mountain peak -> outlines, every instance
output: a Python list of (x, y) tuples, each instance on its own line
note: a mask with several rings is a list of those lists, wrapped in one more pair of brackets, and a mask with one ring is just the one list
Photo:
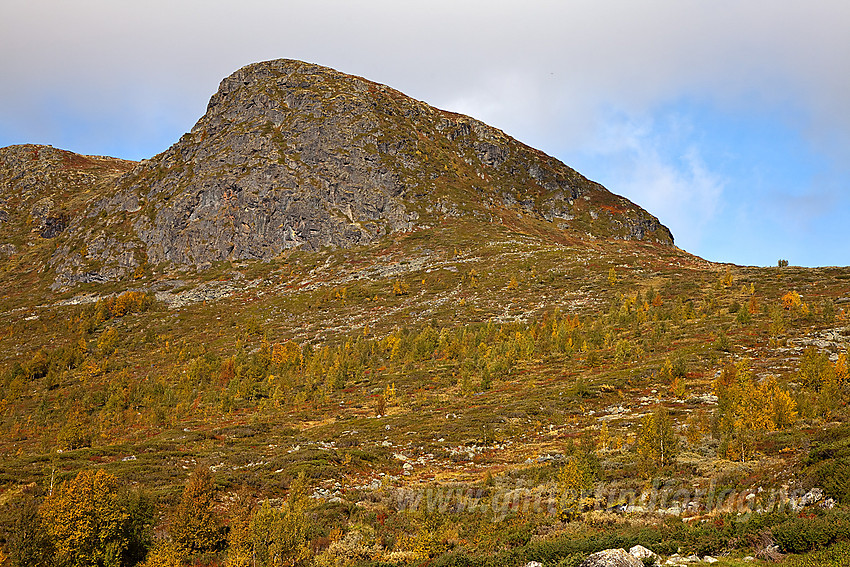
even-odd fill
[[(127, 277), (146, 264), (206, 267), (217, 261), (272, 258), (289, 249), (315, 251), (323, 247), (348, 247), (367, 244), (394, 232), (424, 231), (457, 219), (475, 220), (481, 235), (498, 228), (536, 234), (554, 241), (597, 239), (636, 239), (672, 245), (672, 235), (657, 219), (636, 205), (590, 181), (556, 159), (519, 142), (499, 130), (467, 116), (440, 110), (378, 83), (309, 63), (281, 59), (248, 65), (225, 78), (196, 125), (167, 151), (142, 162), (120, 179), (103, 199), (93, 201), (82, 223), (70, 220), (67, 235), (50, 260), (58, 285)], [(99, 242), (95, 258), (83, 243)]]

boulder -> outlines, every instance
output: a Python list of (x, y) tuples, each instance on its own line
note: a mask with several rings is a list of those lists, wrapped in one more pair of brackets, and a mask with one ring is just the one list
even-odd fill
[(813, 488), (803, 496), (800, 503), (801, 507), (805, 507), (816, 503), (820, 501), (824, 498), (824, 494), (822, 489), (816, 487)]
[(593, 554), (583, 561), (579, 567), (644, 567), (643, 562), (627, 552), (623, 549), (608, 549)]
[(649, 549), (640, 545), (636, 545), (629, 549), (629, 554), (637, 559), (642, 561), (645, 559), (651, 558), (655, 560), (656, 563), (658, 563), (660, 559), (658, 555)]

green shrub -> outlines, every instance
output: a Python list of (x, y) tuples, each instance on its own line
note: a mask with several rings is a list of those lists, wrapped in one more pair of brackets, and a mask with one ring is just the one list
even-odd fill
[(731, 349), (731, 342), (728, 336), (725, 332), (720, 332), (717, 337), (713, 344), (713, 348), (720, 351), (725, 352), (729, 352)]
[(814, 475), (817, 485), (822, 487), (827, 495), (835, 499), (842, 504), (850, 503), (850, 462), (847, 458), (833, 459), (824, 464), (817, 469)]
[(850, 543), (842, 542), (823, 550), (818, 551), (801, 556), (792, 556), (787, 558), (777, 565), (781, 567), (850, 567)]
[(845, 518), (833, 514), (829, 514), (824, 516), (811, 518), (805, 517), (794, 518), (772, 528), (773, 535), (782, 552), (791, 553), (802, 553), (813, 550), (822, 549), (838, 541), (847, 540), (850, 535), (850, 528)]
[(812, 444), (812, 448), (804, 463), (806, 468), (811, 485), (822, 487), (827, 495), (835, 499), (841, 504), (850, 504), (850, 428), (842, 426), (819, 433), (817, 437)]
[(483, 564), (480, 560), (476, 561), (465, 553), (463, 552), (450, 552), (442, 555), (434, 559), (430, 564), (431, 567), (473, 567)]

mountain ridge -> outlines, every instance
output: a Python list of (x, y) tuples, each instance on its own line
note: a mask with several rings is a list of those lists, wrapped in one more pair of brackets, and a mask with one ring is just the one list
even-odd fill
[(268, 259), (295, 248), (314, 251), (324, 246), (345, 247), (367, 244), (392, 232), (426, 230), (447, 218), (470, 216), (486, 222), (515, 222), (514, 216), (523, 216), (556, 238), (619, 238), (674, 243), (669, 230), (643, 209), (584, 177), (561, 162), (473, 118), (435, 108), (384, 85), (308, 63), (282, 59), (247, 65), (224, 79), (195, 126), (167, 150), (134, 166), (89, 203), (82, 215), (68, 217), (48, 264), (54, 273), (53, 290), (84, 283), (132, 278), (150, 269), (171, 266), (205, 269), (222, 260)]

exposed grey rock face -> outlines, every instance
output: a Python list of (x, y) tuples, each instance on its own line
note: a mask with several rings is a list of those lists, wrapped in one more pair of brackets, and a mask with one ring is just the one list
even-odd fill
[[(56, 288), (79, 282), (124, 279), (146, 264), (205, 268), (215, 261), (272, 258), (291, 248), (314, 251), (324, 247), (348, 247), (369, 243), (393, 232), (417, 230), (445, 219), (468, 217), (484, 222), (503, 222), (520, 217), (536, 219), (572, 237), (639, 239), (672, 244), (670, 232), (646, 211), (587, 179), (555, 159), (529, 147), (472, 118), (442, 111), (378, 84), (323, 67), (292, 60), (277, 60), (245, 66), (222, 81), (206, 112), (189, 133), (163, 153), (140, 163), (104, 191), (78, 215), (41, 189), (52, 173), (17, 176), (14, 191), (27, 196), (34, 224), (42, 238), (58, 240), (49, 264), (56, 273)], [(32, 171), (31, 161), (44, 159), (38, 149), (10, 153), (14, 171)], [(76, 156), (82, 165), (73, 169), (78, 187), (100, 183), (86, 168), (91, 156)], [(0, 209), (8, 219), (10, 210), (0, 186)]]
[(532, 215), (567, 221), (575, 217), (572, 204), (583, 194), (603, 194), (634, 214), (627, 218), (608, 215), (613, 230), (622, 238), (643, 238), (649, 236), (672, 243), (669, 233), (655, 218), (554, 160), (473, 119), (441, 111), (381, 85), (319, 66), (286, 59), (248, 65), (223, 81), (200, 121), (169, 150), (144, 163), (120, 181), (121, 191), (101, 207), (108, 212), (126, 211), (135, 214), (133, 225), (151, 263), (169, 262), (202, 267), (219, 260), (274, 257), (289, 248), (316, 250), (324, 246), (346, 247), (367, 243), (392, 232), (415, 230), (426, 209), (440, 196), (474, 203), (500, 194)]
[(380, 118), (370, 107), (369, 82), (314, 66), (288, 60), (248, 66), (224, 80), (209, 104), (206, 115), (173, 148), (143, 164), (120, 183), (124, 189), (104, 207), (108, 211), (140, 209), (134, 227), (152, 263), (169, 262), (202, 266), (216, 260), (270, 258), (291, 247), (314, 251), (324, 246), (350, 246), (367, 243), (390, 232), (412, 229), (418, 216), (404, 205), (406, 187), (396, 169), (381, 161), (377, 144)]

